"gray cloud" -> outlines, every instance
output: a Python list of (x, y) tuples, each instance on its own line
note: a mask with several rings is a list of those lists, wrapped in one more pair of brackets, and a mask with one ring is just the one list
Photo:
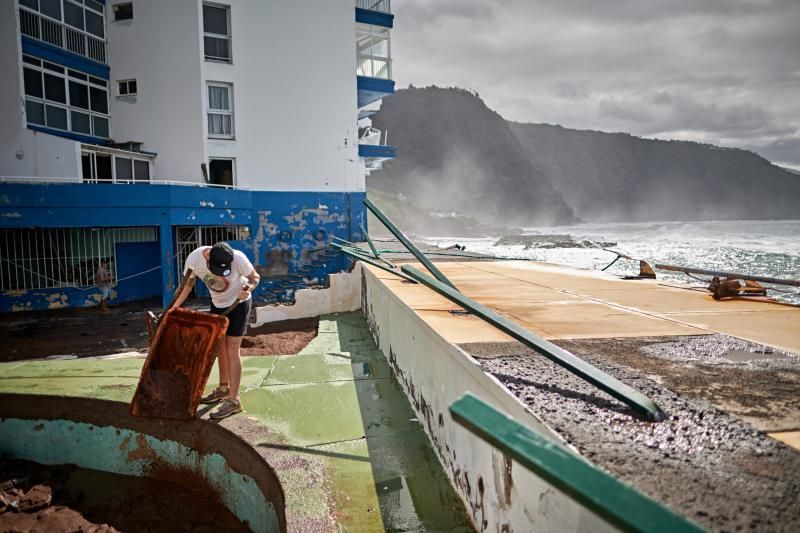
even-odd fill
[(800, 164), (800, 0), (565, 0), (404, 0), (395, 2), (396, 28), (393, 34), (394, 73), (398, 84), (457, 86), (478, 90), (488, 105), (507, 118), (519, 121), (555, 123), (574, 128), (629, 132), (636, 135), (691, 140), (760, 149), (765, 158)]

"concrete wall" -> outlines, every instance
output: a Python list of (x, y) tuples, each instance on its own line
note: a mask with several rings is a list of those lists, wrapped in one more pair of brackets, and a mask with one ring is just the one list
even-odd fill
[(80, 144), (74, 141), (41, 133), (26, 129), (21, 62), (21, 47), (18, 28), (19, 21), (15, 1), (6, 0), (0, 3), (0, 85), (0, 154), (0, 176), (53, 177), (76, 177), (80, 175)]
[(449, 405), (468, 391), (568, 449), (559, 436), (533, 415), (494, 378), (483, 372), (477, 362), (461, 349), (445, 341), (424, 320), (398, 299), (369, 269), (363, 268), (362, 308), (378, 345), (388, 359), (411, 402), (447, 474), (466, 506), (478, 531), (545, 531), (560, 532), (575, 531), (598, 532), (615, 530), (556, 489), (454, 422), (448, 412)]
[(294, 304), (288, 305), (261, 306), (257, 310), (257, 325), (287, 320), (317, 317), (327, 314), (355, 311), (361, 309), (361, 263), (356, 263), (352, 271), (336, 273), (329, 276), (329, 286), (325, 288), (304, 289), (296, 292)]
[[(365, 191), (357, 150), (354, 3), (350, 0), (305, 0), (290, 2), (265, 2), (261, 0), (235, 0), (214, 2), (230, 6), (232, 63), (204, 61), (201, 0), (135, 0), (133, 21), (108, 22), (109, 57), (112, 79), (112, 137), (117, 141), (144, 141), (143, 149), (158, 153), (156, 179), (201, 181), (200, 164), (216, 157), (233, 158), (237, 185), (251, 188), (285, 191)], [(234, 139), (226, 140), (207, 138), (207, 80), (233, 84)], [(138, 97), (116, 97), (116, 80), (137, 78)]]
[[(313, 262), (318, 256), (309, 252), (322, 249), (336, 237), (352, 241), (363, 240), (358, 223), (367, 223), (362, 193), (267, 192), (234, 190), (194, 186), (102, 184), (34, 184), (0, 183), (0, 228), (157, 226), (159, 231), (162, 301), (168, 302), (181, 276), (175, 272), (173, 232), (175, 226), (237, 225), (249, 227), (250, 238), (232, 244), (246, 253), (262, 276), (262, 282), (255, 294), (257, 299), (267, 298), (267, 292), (279, 280), (285, 280), (289, 274), (302, 273), (305, 279), (296, 281), (299, 288), (306, 281), (324, 284), (328, 274), (348, 269), (350, 263), (339, 256)], [(0, 292), (0, 312), (59, 307), (90, 306), (97, 302), (99, 291), (74, 288)], [(152, 295), (143, 288), (136, 293), (132, 286), (128, 292), (123, 291), (126, 299), (136, 299)], [(274, 268), (278, 262), (284, 262), (281, 269)], [(291, 287), (285, 297), (292, 298)]]
[[(111, 70), (110, 90), (111, 136), (117, 142), (135, 141), (144, 143), (142, 149), (158, 153), (154, 175), (155, 179), (203, 182), (200, 166), (205, 160), (204, 143), (206, 128), (203, 106), (201, 63), (202, 59), (201, 4), (198, 0), (135, 0), (134, 5), (134, 16), (133, 20), (114, 22), (111, 5), (107, 9), (108, 59)], [(138, 97), (118, 97), (117, 81), (131, 78), (137, 79)]]

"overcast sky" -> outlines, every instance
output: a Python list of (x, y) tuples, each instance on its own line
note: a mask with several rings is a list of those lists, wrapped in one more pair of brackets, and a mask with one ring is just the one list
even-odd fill
[(394, 0), (395, 28), (392, 34), (393, 75), (399, 86), (454, 85), (478, 91), (488, 106), (510, 120), (559, 124), (571, 128), (629, 132), (636, 135), (667, 139), (684, 139), (752, 149), (771, 160), (800, 170), (800, 0)]

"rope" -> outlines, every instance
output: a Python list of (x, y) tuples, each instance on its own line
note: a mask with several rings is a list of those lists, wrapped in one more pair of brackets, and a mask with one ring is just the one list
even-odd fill
[[(55, 283), (58, 285), (54, 287), (46, 287), (47, 289), (56, 288), (73, 288), (82, 291), (90, 291), (95, 289), (97, 285), (88, 286), (66, 285), (63, 281), (51, 278), (5, 258), (0, 258), (7, 263), (36, 275), (38, 277)], [(115, 286), (120, 282), (135, 278), (153, 271), (161, 269), (161, 265), (118, 279), (114, 283)], [(37, 289), (24, 289), (27, 290), (39, 290)], [(177, 253), (173, 258), (177, 257)]]

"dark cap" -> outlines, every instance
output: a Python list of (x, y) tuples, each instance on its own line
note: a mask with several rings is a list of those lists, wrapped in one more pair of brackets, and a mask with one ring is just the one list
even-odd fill
[(208, 262), (209, 269), (213, 274), (221, 276), (226, 276), (230, 274), (234, 257), (234, 252), (230, 245), (224, 242), (218, 242), (211, 247)]

